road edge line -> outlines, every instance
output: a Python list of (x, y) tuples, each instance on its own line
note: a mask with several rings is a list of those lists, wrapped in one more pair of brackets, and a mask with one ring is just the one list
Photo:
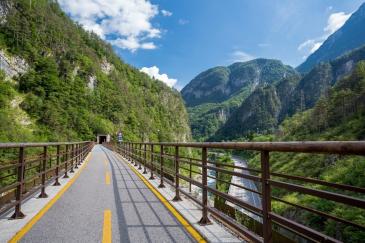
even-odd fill
[(86, 158), (82, 166), (76, 173), (64, 186), (40, 211), (28, 222), (7, 242), (10, 243), (15, 243), (22, 239), (24, 236), (44, 215), (58, 200), (70, 187), (76, 180), (78, 178), (82, 171), (86, 166), (89, 162), (91, 155), (91, 151)]
[(116, 153), (132, 170), (144, 183), (155, 195), (163, 204), (175, 217), (183, 226), (190, 234), (196, 241), (202, 243), (207, 242), (200, 232), (199, 231), (195, 229), (195, 227), (191, 225), (185, 217), (180, 213), (178, 211), (154, 186), (133, 167), (128, 162), (124, 161), (124, 158), (122, 157), (117, 153)]

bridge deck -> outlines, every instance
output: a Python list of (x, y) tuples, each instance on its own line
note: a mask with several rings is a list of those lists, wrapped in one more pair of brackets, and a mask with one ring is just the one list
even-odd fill
[(91, 158), (84, 170), (76, 181), (33, 227), (22, 238), (21, 242), (100, 242), (108, 238), (108, 217), (106, 212), (111, 212), (111, 238), (116, 242), (191, 242), (195, 240), (170, 212), (131, 169), (127, 164), (123, 162), (110, 151), (100, 146), (96, 146), (92, 151)]

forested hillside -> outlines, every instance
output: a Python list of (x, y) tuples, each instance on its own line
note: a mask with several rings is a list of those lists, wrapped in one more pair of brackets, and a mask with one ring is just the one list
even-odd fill
[[(252, 141), (265, 141), (269, 140), (276, 141), (327, 140), (365, 140), (365, 61), (361, 61), (351, 75), (338, 81), (334, 87), (329, 90), (327, 97), (322, 97), (313, 108), (304, 112), (300, 112), (284, 121), (275, 135), (254, 135)], [(350, 185), (365, 188), (365, 159), (361, 156), (316, 155), (295, 153), (271, 153), (270, 162), (272, 172), (315, 178), (336, 183)], [(329, 219), (296, 209), (276, 201), (273, 205), (274, 210), (303, 223), (317, 229), (323, 229), (326, 233), (346, 242), (362, 242), (365, 237), (365, 233), (356, 227), (346, 226)], [(343, 218), (360, 225), (365, 225), (363, 211), (359, 208), (346, 206), (343, 204), (331, 202), (316, 197), (295, 193), (285, 194), (285, 191), (274, 190), (272, 194), (283, 198), (287, 201), (297, 203), (319, 210), (323, 210), (332, 215)], [(260, 168), (260, 159), (257, 155), (249, 160), (249, 167)], [(354, 193), (348, 193), (348, 195), (359, 196)], [(315, 188), (320, 189), (325, 186), (318, 186)], [(306, 186), (313, 186), (308, 183)]]
[(298, 77), (297, 72), (289, 66), (283, 64), (281, 61), (269, 59), (257, 59), (246, 62), (241, 62), (235, 63), (227, 67), (216, 67), (203, 72), (191, 81), (181, 92), (184, 99), (188, 107), (193, 137), (198, 140), (205, 140), (211, 136), (228, 120), (230, 116), (255, 89), (263, 85), (275, 83), (286, 77)]
[(285, 118), (290, 117), (298, 112), (302, 112), (313, 107), (321, 97), (328, 97), (331, 87), (344, 77), (351, 74), (358, 62), (365, 59), (365, 46), (353, 51), (330, 62), (317, 64), (311, 71), (300, 79), (296, 77), (285, 78), (278, 82), (257, 88), (252, 94), (245, 99), (238, 109), (233, 112), (228, 120), (222, 126), (209, 140), (213, 141), (228, 140), (244, 140), (249, 138), (253, 134), (269, 134), (274, 133)]
[(84, 31), (82, 27), (76, 24), (61, 10), (56, 1), (48, 0), (29, 1), (25, 0), (2, 0), (0, 4), (0, 55), (2, 72), (0, 76), (0, 141), (54, 141), (94, 139), (95, 133), (115, 133), (122, 129), (126, 140), (149, 139), (171, 141), (185, 141), (191, 138), (187, 114), (179, 93), (159, 81), (150, 79), (147, 75), (126, 64), (113, 52), (112, 47), (100, 39), (95, 34)]

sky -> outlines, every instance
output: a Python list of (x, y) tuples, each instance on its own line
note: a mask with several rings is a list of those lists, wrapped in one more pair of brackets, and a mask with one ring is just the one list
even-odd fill
[(363, 0), (189, 0), (58, 0), (63, 10), (74, 20), (82, 25), (86, 30), (95, 32), (103, 39), (111, 43), (121, 59), (153, 77), (162, 81), (171, 87), (180, 90), (197, 75), (201, 72), (216, 66), (226, 66), (238, 61), (246, 61), (256, 58), (266, 58), (279, 59), (285, 64), (295, 67), (302, 63), (306, 57), (316, 50), (328, 36), (340, 28), (357, 8), (365, 1)]

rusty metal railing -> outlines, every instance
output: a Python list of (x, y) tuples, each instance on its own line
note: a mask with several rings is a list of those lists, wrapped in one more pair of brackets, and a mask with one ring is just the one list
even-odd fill
[(47, 198), (46, 187), (50, 185), (56, 186), (60, 186), (59, 178), (69, 178), (68, 173), (74, 173), (74, 169), (79, 167), (91, 150), (93, 146), (93, 142), (64, 142), (60, 143), (0, 143), (0, 216), (15, 207), (14, 213), (10, 219), (17, 219), (25, 217), (21, 209), (23, 201), (28, 198), (40, 190), (39, 198)]
[[(272, 207), (273, 201), (284, 203), (298, 210), (302, 210), (353, 227), (361, 232), (365, 232), (365, 226), (347, 219), (339, 217), (331, 213), (298, 203), (294, 203), (274, 195), (273, 190), (292, 192), (307, 195), (331, 202), (346, 205), (360, 209), (365, 216), (365, 188), (340, 184), (318, 179), (280, 173), (273, 171), (270, 167), (270, 155), (274, 153), (291, 153), (330, 154), (356, 156), (362, 158), (365, 154), (365, 142), (359, 141), (352, 142), (253, 142), (233, 143), (137, 143), (125, 142), (107, 146), (122, 155), (145, 174), (150, 171), (150, 179), (154, 180), (157, 173), (160, 178), (159, 187), (165, 187), (165, 183), (171, 184), (175, 191), (174, 201), (182, 200), (180, 193), (191, 199), (202, 207), (202, 217), (199, 223), (205, 225), (211, 222), (208, 213), (250, 241), (257, 242), (273, 242), (274, 234), (282, 234), (288, 236), (287, 240), (296, 241), (300, 238), (316, 242), (341, 242), (334, 236), (327, 236), (322, 229), (314, 229), (304, 223), (298, 222), (295, 217), (286, 217), (274, 211)], [(257, 153), (260, 159), (260, 169), (249, 168), (226, 164), (222, 162), (208, 160), (208, 150), (221, 152), (229, 150), (242, 151), (249, 151)], [(220, 198), (227, 202), (245, 210), (250, 216), (255, 215), (260, 218), (261, 229), (254, 230), (244, 226), (221, 208), (217, 208), (208, 200), (212, 197)], [(242, 199), (231, 195), (227, 192), (218, 189), (217, 183), (223, 183), (257, 194), (261, 200), (261, 208), (253, 205)], [(233, 176), (249, 180), (257, 185), (257, 191), (219, 178), (218, 174)], [(208, 185), (207, 181), (211, 178), (215, 179), (216, 187)], [(192, 186), (201, 190), (201, 194), (192, 194)], [(215, 176), (210, 175), (207, 171), (215, 171)], [(304, 183), (309, 183), (316, 186), (310, 186)], [(241, 172), (233, 171), (238, 168)], [(197, 151), (194, 156), (192, 150)]]

